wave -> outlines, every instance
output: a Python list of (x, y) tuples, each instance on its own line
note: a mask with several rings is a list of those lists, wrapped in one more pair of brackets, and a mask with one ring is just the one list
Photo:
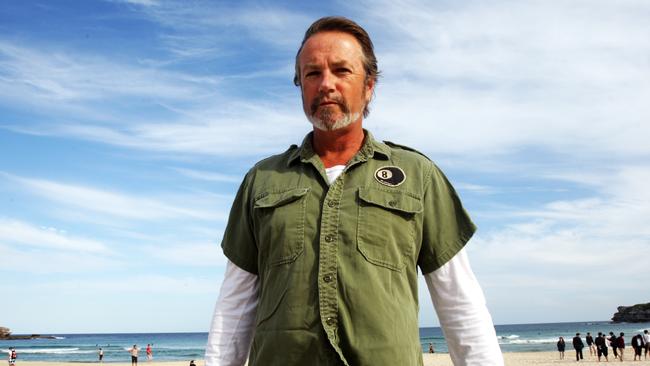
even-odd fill
[(504, 342), (498, 342), (501, 344), (555, 344), (558, 340), (554, 338), (543, 338), (541, 339), (514, 339), (504, 340)]
[(57, 340), (66, 339), (66, 337), (60, 336), (54, 336), (54, 339), (59, 339)]
[(513, 334), (514, 335), (505, 336), (501, 336), (498, 338), (503, 339), (516, 339), (520, 337), (521, 336), (517, 335)]
[(68, 348), (33, 348), (17, 349), (17, 353), (32, 354), (80, 354), (95, 353), (94, 349), (90, 351), (86, 350), (81, 350), (75, 347)]

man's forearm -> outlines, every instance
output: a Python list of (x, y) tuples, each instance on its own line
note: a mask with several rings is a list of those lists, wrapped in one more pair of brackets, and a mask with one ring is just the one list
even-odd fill
[(206, 348), (205, 361), (206, 366), (243, 366), (247, 359), (254, 331), (256, 313), (258, 301), (259, 281), (258, 276), (244, 271), (229, 261), (228, 262), (224, 279), (214, 311)]

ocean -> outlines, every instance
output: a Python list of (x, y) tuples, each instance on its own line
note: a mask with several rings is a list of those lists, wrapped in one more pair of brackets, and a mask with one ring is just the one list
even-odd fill
[[(128, 334), (52, 334), (57, 339), (16, 340), (12, 341), (0, 340), (0, 350), (6, 354), (9, 347), (15, 347), (18, 354), (18, 360), (84, 362), (97, 360), (97, 351), (99, 347), (104, 348), (104, 362), (130, 362), (129, 349), (136, 343), (141, 350), (141, 361), (146, 359), (144, 350), (147, 344), (153, 344), (154, 359), (158, 361), (168, 361), (202, 359), (207, 341), (207, 333), (130, 333)], [(625, 332), (626, 343), (629, 343), (630, 336), (642, 333), (644, 329), (650, 330), (650, 323), (616, 324), (605, 321), (594, 321), (592, 322), (556, 323), (496, 325), (497, 336), (502, 352), (555, 351), (555, 344), (559, 336), (563, 336), (569, 344), (576, 332), (580, 332), (583, 339), (587, 332), (591, 332), (594, 336), (599, 332)], [(420, 342), (424, 351), (428, 350), (428, 344), (433, 343), (436, 352), (447, 352), (447, 347), (439, 327), (420, 328)]]

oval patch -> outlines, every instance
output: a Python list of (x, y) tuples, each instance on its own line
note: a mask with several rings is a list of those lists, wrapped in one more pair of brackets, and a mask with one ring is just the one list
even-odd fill
[(376, 170), (375, 175), (375, 179), (380, 183), (385, 185), (394, 187), (398, 186), (404, 182), (406, 177), (405, 173), (401, 168), (394, 166), (385, 166), (387, 167), (382, 167)]

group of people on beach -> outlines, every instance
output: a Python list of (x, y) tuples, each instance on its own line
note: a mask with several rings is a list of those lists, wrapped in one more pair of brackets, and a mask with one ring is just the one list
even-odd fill
[[(129, 352), (131, 356), (131, 360), (132, 366), (133, 366), (137, 365), (138, 359), (138, 355), (140, 350), (135, 343), (132, 348), (129, 351)], [(149, 361), (153, 360), (153, 355), (152, 348), (151, 344), (147, 344), (146, 350), (145, 350), (148, 362)]]
[[(603, 357), (608, 361), (609, 347), (611, 347), (614, 357), (622, 362), (624, 359), (624, 352), (626, 345), (624, 337), (625, 335), (622, 331), (617, 337), (613, 332), (609, 332), (609, 337), (606, 333), (599, 332), (595, 340), (588, 331), (585, 340), (590, 352), (590, 356), (597, 355), (599, 363)], [(644, 334), (638, 334), (631, 338), (630, 344), (634, 352), (634, 361), (641, 361), (642, 353), (646, 361), (650, 352), (650, 334), (648, 330), (644, 330)], [(585, 346), (578, 332), (572, 340), (572, 345), (576, 352), (576, 361), (584, 360), (582, 351)], [(563, 337), (559, 337), (557, 344), (557, 348), (560, 355), (560, 359), (564, 359), (564, 354), (566, 346)]]
[[(128, 350), (131, 356), (131, 360), (132, 366), (137, 365), (139, 352), (140, 352), (140, 348), (137, 347), (137, 344), (134, 344), (132, 348)], [(150, 362), (153, 358), (152, 344), (148, 344), (145, 350), (147, 359)], [(103, 363), (104, 354), (104, 350), (100, 347), (98, 350), (98, 358), (100, 363)]]

